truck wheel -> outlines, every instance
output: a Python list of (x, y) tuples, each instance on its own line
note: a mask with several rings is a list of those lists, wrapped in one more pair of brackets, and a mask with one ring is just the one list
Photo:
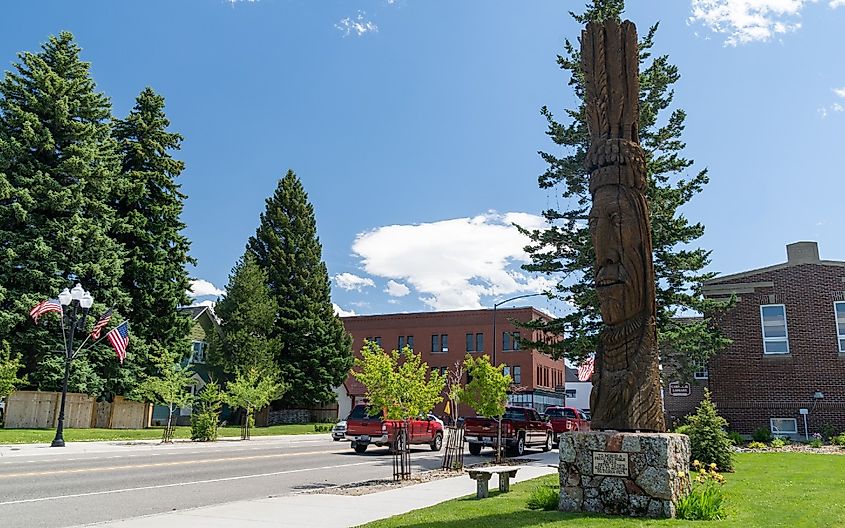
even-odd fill
[(559, 435), (555, 434), (553, 438), (552, 448), (554, 449), (558, 449), (560, 440)]
[(442, 446), (442, 441), (443, 437), (441, 433), (437, 433), (434, 438), (431, 444), (430, 445), (431, 450), (436, 452), (441, 450)]
[(547, 452), (551, 450), (553, 446), (553, 440), (552, 435), (550, 432), (547, 436), (546, 441), (542, 448), (542, 452)]
[(362, 454), (367, 450), (368, 444), (355, 443), (353, 444), (353, 448), (357, 454)]
[(525, 451), (525, 436), (521, 433), (518, 438), (514, 447), (510, 449), (510, 456), (514, 456), (519, 457), (523, 456)]
[(469, 443), (468, 445), (470, 454), (476, 456), (480, 455), (482, 447), (483, 446), (479, 443)]

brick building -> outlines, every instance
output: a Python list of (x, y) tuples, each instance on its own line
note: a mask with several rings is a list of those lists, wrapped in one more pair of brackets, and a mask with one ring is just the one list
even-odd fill
[[(521, 348), (519, 341), (520, 334), (531, 340), (541, 341), (539, 332), (529, 336), (524, 329), (517, 328), (511, 321), (526, 322), (537, 319), (549, 319), (545, 313), (531, 307), (500, 309), (496, 311), (496, 336), (493, 335), (493, 310), (473, 310), (342, 317), (345, 328), (353, 337), (353, 349), (358, 356), (365, 339), (377, 342), (386, 350), (399, 349), (408, 345), (432, 368), (445, 372), (469, 354), (475, 356), (486, 354), (493, 357), (493, 338), (497, 339), (495, 357), (497, 364), (506, 364), (506, 371), (514, 380), (514, 388), (509, 397), (511, 402), (520, 405), (531, 406), (540, 411), (551, 405), (563, 405), (563, 393), (555, 392), (555, 388), (562, 390), (565, 383), (564, 363), (535, 350)], [(350, 375), (343, 386), (352, 406), (364, 399), (365, 387)], [(460, 406), (459, 416), (471, 416), (475, 413), (466, 406)], [(444, 404), (440, 403), (433, 411), (439, 415), (443, 414)]]
[(804, 438), (829, 426), (838, 432), (845, 430), (845, 262), (820, 260), (816, 242), (796, 242), (787, 246), (787, 262), (767, 267), (715, 278), (703, 284), (705, 296), (712, 298), (726, 298), (733, 294), (739, 299), (736, 306), (718, 319), (718, 325), (734, 344), (710, 360), (707, 381), (719, 410), (728, 420), (732, 429), (748, 435), (762, 426), (777, 434)]

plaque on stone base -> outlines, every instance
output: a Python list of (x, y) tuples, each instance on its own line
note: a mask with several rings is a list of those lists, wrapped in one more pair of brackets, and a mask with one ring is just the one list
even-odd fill
[(661, 433), (622, 433), (613, 431), (564, 433), (560, 438), (560, 511), (583, 512), (617, 515), (651, 517), (674, 517), (676, 503), (684, 493), (690, 456), (689, 438), (684, 435)]

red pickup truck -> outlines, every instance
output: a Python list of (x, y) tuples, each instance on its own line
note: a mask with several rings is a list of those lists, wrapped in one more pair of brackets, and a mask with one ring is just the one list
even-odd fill
[[(523, 456), (526, 447), (539, 447), (544, 451), (552, 450), (553, 432), (551, 425), (543, 420), (533, 408), (507, 407), (502, 420), (502, 441), (511, 456)], [(495, 419), (480, 417), (469, 417), (464, 419), (465, 427), (465, 437), (471, 455), (478, 455), (484, 446), (495, 447), (497, 443), (497, 424)]]
[(552, 427), (554, 434), (554, 438), (553, 442), (556, 447), (559, 442), (559, 438), (562, 433), (576, 431), (590, 431), (590, 419), (579, 409), (572, 407), (567, 407), (551, 406), (546, 409), (545, 413)]
[[(395, 438), (398, 421), (382, 420), (383, 413), (378, 411), (373, 415), (367, 405), (362, 404), (355, 406), (347, 419), (346, 439), (351, 441), (351, 446), (357, 454), (364, 453), (370, 444), (378, 446), (390, 446)], [(426, 419), (413, 419), (409, 421), (408, 440), (409, 444), (428, 444), (432, 451), (439, 451), (442, 446), (444, 434), (443, 427), (437, 420)]]

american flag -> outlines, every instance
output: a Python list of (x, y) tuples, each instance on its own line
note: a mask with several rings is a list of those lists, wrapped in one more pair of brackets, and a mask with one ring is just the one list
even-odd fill
[(91, 332), (90, 337), (94, 340), (99, 339), (102, 329), (106, 327), (110, 320), (112, 316), (112, 310), (111, 308), (102, 314), (97, 322), (94, 326)]
[(578, 381), (589, 381), (593, 373), (594, 367), (594, 358), (590, 356), (583, 364), (578, 367)]
[(51, 312), (63, 313), (62, 307), (58, 299), (50, 299), (41, 302), (31, 309), (30, 314), (36, 325), (41, 315)]
[(114, 349), (121, 364), (122, 364), (126, 356), (126, 351), (129, 341), (128, 322), (124, 322), (106, 334), (106, 338)]

